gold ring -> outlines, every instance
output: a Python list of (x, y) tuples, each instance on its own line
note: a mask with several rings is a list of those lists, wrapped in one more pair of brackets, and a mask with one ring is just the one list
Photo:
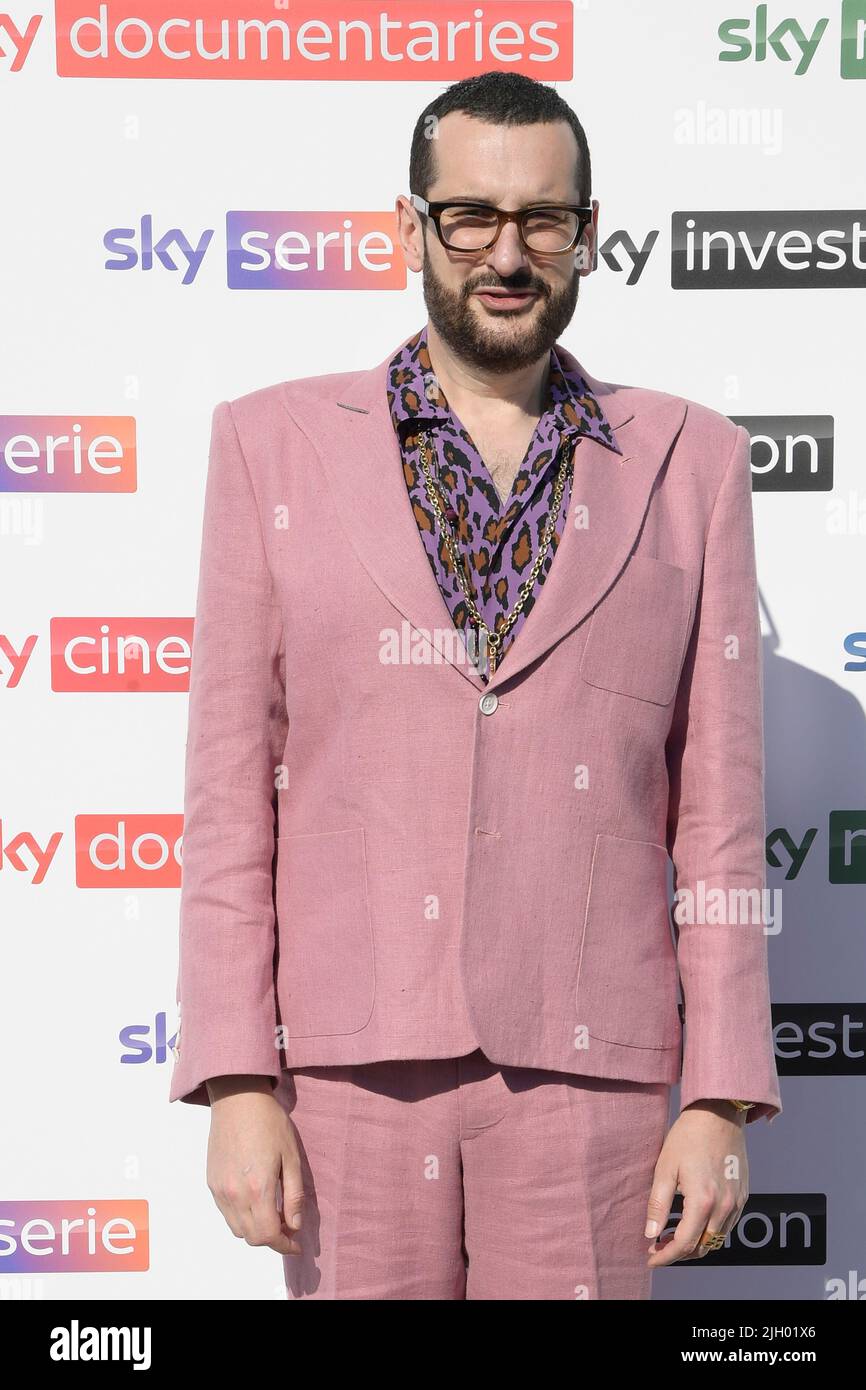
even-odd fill
[(725, 1234), (718, 1232), (712, 1232), (707, 1229), (702, 1236), (700, 1242), (701, 1247), (705, 1247), (709, 1250), (716, 1250), (723, 1247), (725, 1240)]

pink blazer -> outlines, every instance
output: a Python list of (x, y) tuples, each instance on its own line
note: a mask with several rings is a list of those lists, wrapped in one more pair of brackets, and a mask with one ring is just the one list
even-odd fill
[[(681, 1082), (681, 1101), (736, 1097), (760, 1102), (751, 1119), (780, 1112), (760, 896), (765, 884), (761, 657), (747, 431), (704, 406), (666, 393), (598, 381), (558, 343), (557, 352), (584, 374), (616, 432), (624, 459), (584, 436), (577, 450), (568, 526), (534, 609), (487, 687), (466, 657), (424, 552), (410, 505), (386, 398), (386, 359), (370, 370), (281, 382), (216, 406), (213, 417), (191, 668), (177, 995), (181, 1021), (169, 1098), (208, 1104), (205, 1078), (232, 1073), (279, 1075), (281, 1067), (460, 1056), (480, 1045), (493, 1062), (644, 1082)], [(694, 895), (693, 909), (675, 921), (666, 876), (671, 859), (674, 889)]]

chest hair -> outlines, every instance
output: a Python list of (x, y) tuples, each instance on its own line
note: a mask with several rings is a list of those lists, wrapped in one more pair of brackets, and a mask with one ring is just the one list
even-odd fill
[(537, 422), (533, 421), (529, 430), (520, 433), (512, 432), (505, 438), (483, 435), (479, 438), (473, 435), (473, 439), (490, 476), (502, 503), (506, 502), (510, 494), (514, 480), (523, 462)]

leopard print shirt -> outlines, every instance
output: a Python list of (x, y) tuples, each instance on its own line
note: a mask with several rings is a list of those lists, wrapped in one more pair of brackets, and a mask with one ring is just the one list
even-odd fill
[[(552, 348), (548, 398), (507, 500), (503, 503), (472, 438), (451, 409), (431, 367), (425, 325), (395, 356), (389, 365), (387, 395), (392, 421), (400, 442), (404, 476), (420, 537), (455, 627), (461, 631), (469, 655), (484, 680), (488, 679), (483, 646), (431, 508), (419, 459), (419, 426), (430, 430), (434, 470), (477, 606), (490, 630), (498, 630), (513, 607), (536, 556), (547, 519), (563, 447), (571, 452), (586, 434), (621, 455), (622, 451), (598, 402), (582, 376), (565, 371)], [(552, 564), (564, 528), (571, 492), (571, 468), (567, 473), (559, 517), (548, 553), (522, 610), (503, 642), (498, 665), (507, 664), (507, 654), (529, 615)]]

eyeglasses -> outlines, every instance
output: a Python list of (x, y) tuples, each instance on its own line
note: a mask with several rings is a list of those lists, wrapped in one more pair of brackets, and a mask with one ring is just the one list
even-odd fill
[(430, 217), (436, 227), (438, 237), (445, 248), (458, 251), (473, 252), (488, 250), (495, 244), (505, 223), (513, 221), (517, 223), (523, 244), (531, 251), (549, 254), (560, 254), (573, 249), (592, 218), (593, 208), (575, 205), (546, 205), (508, 212), (487, 204), (462, 201), (429, 202), (419, 195), (412, 194), (409, 201), (420, 212)]

